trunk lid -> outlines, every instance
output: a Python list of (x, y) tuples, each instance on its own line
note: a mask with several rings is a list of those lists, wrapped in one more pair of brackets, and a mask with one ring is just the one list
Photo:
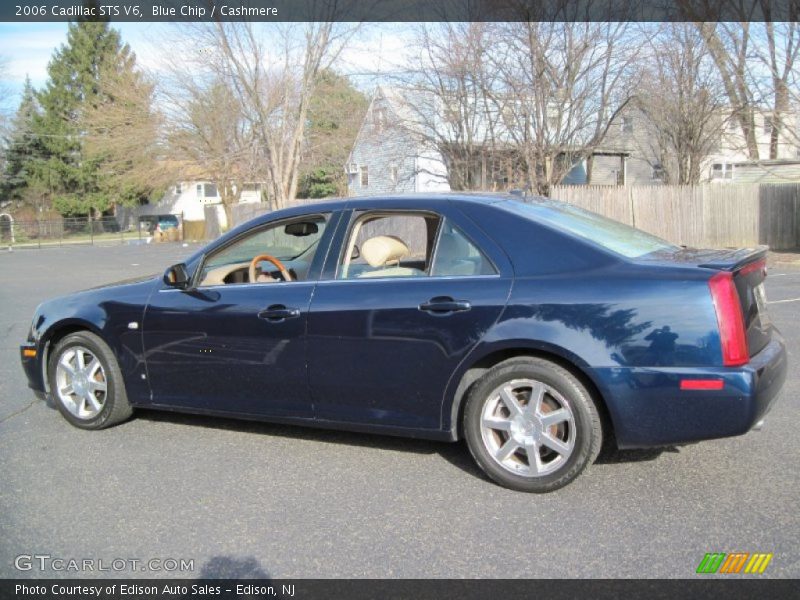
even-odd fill
[(771, 339), (773, 327), (768, 314), (764, 283), (767, 273), (766, 260), (768, 249), (767, 245), (758, 247), (733, 250), (701, 250), (688, 248), (666, 253), (656, 253), (652, 258), (660, 262), (689, 266), (731, 273), (738, 297), (742, 313), (749, 354), (752, 357), (765, 347)]

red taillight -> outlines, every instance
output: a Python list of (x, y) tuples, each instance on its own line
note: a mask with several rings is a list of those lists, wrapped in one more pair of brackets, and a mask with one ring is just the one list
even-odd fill
[(712, 277), (709, 281), (709, 286), (716, 313), (720, 337), (723, 361), (724, 366), (739, 366), (745, 364), (749, 361), (749, 354), (743, 317), (740, 303), (732, 275), (728, 272), (720, 272)]
[(724, 381), (721, 379), (684, 379), (680, 381), (680, 390), (722, 390), (724, 387)]
[(766, 260), (760, 260), (746, 265), (739, 270), (738, 273), (739, 276), (745, 276), (757, 271), (761, 271), (764, 278), (767, 276), (767, 271)]

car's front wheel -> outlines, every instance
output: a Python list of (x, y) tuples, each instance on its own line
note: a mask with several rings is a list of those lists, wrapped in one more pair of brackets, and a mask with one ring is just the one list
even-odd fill
[(478, 464), (488, 476), (505, 487), (525, 492), (547, 492), (560, 488), (575, 479), (598, 454), (602, 443), (602, 432), (599, 414), (590, 394), (581, 382), (568, 370), (550, 361), (537, 358), (518, 358), (503, 362), (488, 371), (470, 390), (464, 415), (464, 431), (470, 451)]
[(57, 407), (66, 420), (77, 427), (85, 429), (102, 429), (126, 420), (133, 412), (128, 402), (120, 369), (112, 351), (102, 339), (87, 330), (68, 335), (58, 342), (50, 355), (48, 371), (50, 391)]

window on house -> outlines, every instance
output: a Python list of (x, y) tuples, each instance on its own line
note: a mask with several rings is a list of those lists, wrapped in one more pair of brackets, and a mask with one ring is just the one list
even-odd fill
[(389, 175), (392, 185), (396, 185), (398, 181), (398, 169), (396, 166), (392, 165), (389, 169)]
[(711, 179), (729, 180), (733, 178), (733, 165), (726, 163), (714, 163), (712, 166)]
[(622, 133), (633, 133), (634, 129), (633, 118), (628, 116), (622, 118)]
[(661, 163), (656, 163), (652, 165), (651, 176), (651, 180), (656, 181), (663, 181), (665, 176), (663, 167)]
[(177, 183), (174, 189), (176, 194), (178, 195), (182, 193), (182, 185), (181, 183)]
[(368, 167), (366, 165), (360, 167), (360, 183), (361, 187), (368, 187), (369, 183)]
[(217, 186), (213, 183), (201, 183), (196, 185), (196, 189), (197, 197), (203, 201), (207, 201), (218, 197), (218, 193)]
[(262, 188), (262, 183), (244, 183), (242, 186), (242, 192), (260, 192)]
[(771, 116), (765, 116), (764, 119), (764, 130), (765, 134), (771, 134), (773, 127), (773, 120)]
[(373, 109), (373, 124), (376, 131), (380, 132), (385, 128), (386, 122), (386, 109), (382, 107), (377, 107)]

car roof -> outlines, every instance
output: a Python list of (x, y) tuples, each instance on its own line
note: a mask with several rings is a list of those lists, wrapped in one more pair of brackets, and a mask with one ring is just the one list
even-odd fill
[(333, 210), (340, 210), (346, 208), (358, 208), (362, 206), (378, 207), (384, 204), (395, 206), (406, 201), (411, 205), (418, 206), (420, 201), (429, 201), (433, 203), (443, 202), (470, 203), (489, 205), (509, 200), (522, 200), (521, 196), (508, 193), (470, 192), (436, 192), (432, 193), (413, 193), (330, 199), (319, 202), (312, 201), (307, 203), (298, 204), (268, 213), (271, 217), (284, 212), (287, 216), (309, 212)]
[(431, 193), (411, 193), (369, 196), (354, 198), (339, 198), (299, 204), (268, 212), (240, 224), (192, 256), (189, 260), (193, 260), (207, 250), (219, 245), (253, 227), (275, 219), (299, 217), (331, 211), (362, 207), (379, 208), (383, 205), (394, 209), (407, 202), (410, 208), (420, 209), (420, 202), (430, 202), (432, 208), (439, 203), (490, 205), (497, 204), (512, 200), (529, 202), (540, 199), (534, 196), (503, 192), (433, 192)]

